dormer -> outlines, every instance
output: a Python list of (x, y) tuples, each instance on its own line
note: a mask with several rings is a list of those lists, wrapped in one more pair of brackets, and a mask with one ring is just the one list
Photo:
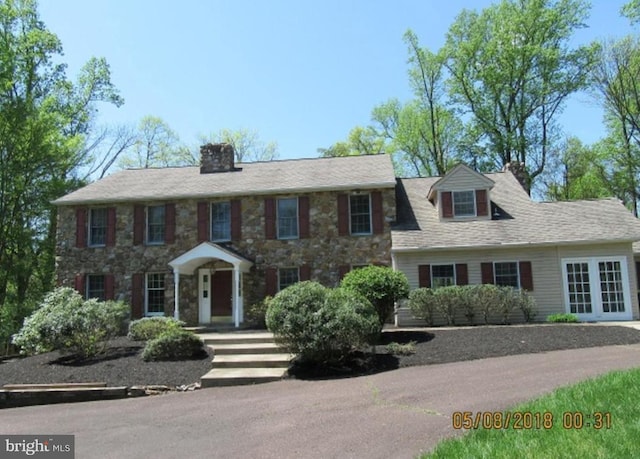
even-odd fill
[(440, 219), (455, 221), (462, 220), (491, 219), (490, 192), (494, 185), (494, 181), (463, 164), (459, 164), (432, 185), (427, 197), (438, 209)]

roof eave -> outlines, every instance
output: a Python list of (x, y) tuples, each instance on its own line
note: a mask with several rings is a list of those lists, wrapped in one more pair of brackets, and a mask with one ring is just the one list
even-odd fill
[(147, 201), (175, 201), (180, 200), (246, 196), (259, 196), (279, 194), (304, 193), (335, 191), (342, 191), (365, 190), (394, 188), (396, 185), (395, 177), (393, 181), (374, 182), (357, 184), (348, 184), (336, 186), (297, 187), (295, 188), (278, 188), (263, 190), (241, 190), (229, 192), (211, 193), (198, 193), (178, 195), (152, 196), (140, 196), (110, 199), (99, 198), (93, 199), (66, 199), (62, 198), (52, 201), (51, 204), (58, 206), (89, 205), (93, 204), (97, 205), (123, 203)]

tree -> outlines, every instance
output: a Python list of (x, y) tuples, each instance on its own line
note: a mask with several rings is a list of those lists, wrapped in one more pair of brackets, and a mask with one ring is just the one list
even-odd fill
[(617, 41), (602, 43), (593, 75), (593, 85), (605, 110), (606, 122), (609, 134), (609, 146), (613, 148), (610, 152), (619, 169), (617, 184), (625, 189), (626, 203), (630, 205), (635, 215), (638, 216), (640, 161), (640, 38), (628, 36)]
[(630, 20), (631, 24), (637, 24), (640, 20), (640, 0), (632, 0), (627, 3), (621, 8), (621, 14), (626, 17)]
[(357, 126), (349, 132), (348, 139), (344, 142), (338, 142), (328, 148), (319, 148), (318, 151), (322, 157), (327, 157), (353, 156), (364, 155), (373, 155), (385, 153), (388, 149), (384, 138), (379, 135), (371, 126), (367, 127)]
[(134, 144), (131, 153), (122, 157), (119, 164), (121, 168), (129, 168), (173, 167), (197, 164), (197, 160), (185, 145), (181, 144), (179, 137), (169, 126), (166, 122), (158, 117), (149, 115), (142, 118), (139, 123)]
[(222, 130), (205, 135), (200, 136), (200, 144), (215, 143), (227, 143), (232, 145), (234, 149), (236, 162), (240, 163), (245, 162), (270, 161), (278, 158), (278, 144), (274, 141), (263, 143), (256, 130), (242, 129), (235, 130), (227, 129)]
[(0, 2), (0, 305), (4, 308), (18, 308), (23, 313), (29, 309), (28, 304), (35, 304), (53, 283), (56, 218), (55, 209), (49, 202), (80, 185), (75, 172), (82, 159), (82, 150), (91, 127), (98, 101), (119, 105), (124, 102), (111, 82), (109, 67), (104, 59), (93, 58), (84, 66), (75, 82), (68, 80), (65, 74), (65, 65), (54, 63), (63, 52), (60, 40), (39, 20), (35, 0), (5, 0)]
[(614, 193), (610, 185), (610, 181), (607, 175), (608, 163), (605, 149), (585, 145), (577, 138), (570, 136), (562, 146), (560, 154), (552, 157), (548, 170), (541, 177), (545, 190), (545, 198), (552, 200), (571, 200), (609, 197)]
[(494, 167), (501, 168), (509, 162), (517, 161), (525, 165), (530, 189), (535, 178), (543, 172), (552, 146), (556, 118), (567, 96), (584, 87), (594, 59), (593, 47), (568, 48), (572, 32), (581, 27), (589, 12), (589, 5), (583, 0), (503, 0), (479, 13), (464, 9), (448, 30), (446, 48), (448, 57), (447, 64), (450, 74), (449, 84), (453, 98), (472, 118), (472, 122), (483, 135), (488, 154), (493, 156)]

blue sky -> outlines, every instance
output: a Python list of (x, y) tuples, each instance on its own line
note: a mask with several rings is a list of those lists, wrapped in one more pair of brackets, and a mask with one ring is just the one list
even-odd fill
[[(99, 123), (136, 123), (145, 115), (160, 116), (177, 132), (183, 142), (196, 147), (199, 135), (227, 128), (256, 130), (263, 141), (277, 141), (281, 158), (316, 157), (317, 149), (345, 139), (352, 127), (369, 124), (372, 107), (393, 97), (406, 101), (410, 96), (407, 75), (407, 49), (401, 37), (408, 28), (414, 29), (422, 45), (435, 50), (443, 44), (447, 30), (461, 9), (481, 9), (494, 2), (487, 0), (321, 0), (314, 1), (290, 0), (103, 0), (40, 0), (39, 12), (47, 27), (62, 40), (69, 77), (75, 77), (79, 68), (92, 56), (105, 57), (111, 66), (112, 78), (126, 102), (121, 108), (100, 106)], [(631, 31), (627, 20), (618, 14), (623, 0), (593, 0), (587, 29), (580, 30), (574, 38), (575, 46), (598, 39), (619, 37)], [(603, 136), (602, 111), (587, 94), (572, 97), (561, 119), (565, 132), (590, 143)]]

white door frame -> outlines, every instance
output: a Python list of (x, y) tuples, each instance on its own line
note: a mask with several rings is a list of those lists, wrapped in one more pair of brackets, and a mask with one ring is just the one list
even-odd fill
[[(592, 310), (592, 314), (576, 314), (580, 320), (588, 321), (625, 320), (632, 320), (632, 301), (629, 284), (629, 280), (627, 260), (627, 256), (611, 256), (609, 257), (587, 257), (565, 258), (561, 260), (562, 275), (563, 277), (562, 282), (564, 294), (566, 312), (571, 314), (570, 307), (567, 273), (567, 264), (572, 263), (586, 263), (588, 266), (589, 282)], [(601, 262), (618, 262), (619, 261), (625, 312), (603, 312), (599, 264)]]

